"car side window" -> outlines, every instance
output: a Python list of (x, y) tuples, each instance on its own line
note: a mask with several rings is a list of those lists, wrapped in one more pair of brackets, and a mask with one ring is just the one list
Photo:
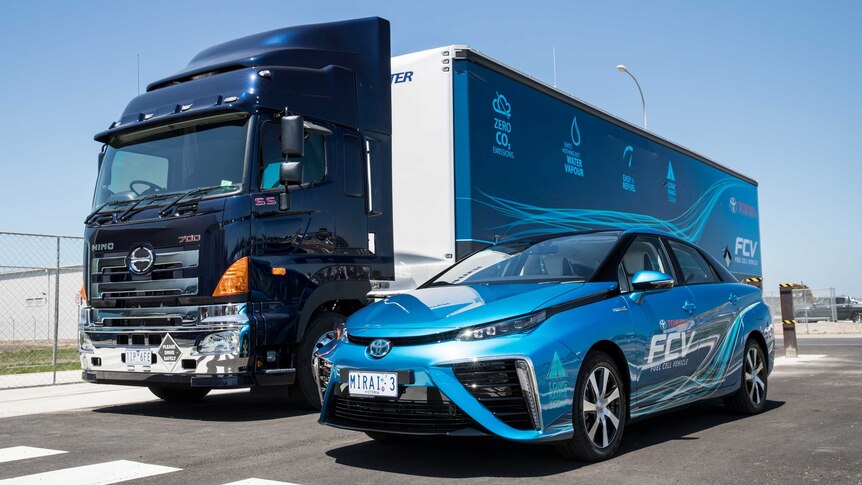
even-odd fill
[(618, 273), (620, 288), (624, 291), (630, 288), (630, 283), (635, 274), (640, 271), (656, 271), (671, 275), (670, 265), (665, 254), (658, 237), (652, 236), (638, 236), (629, 247), (621, 259), (618, 269)]
[[(285, 161), (281, 155), (280, 124), (276, 122), (268, 122), (263, 125), (261, 133), (261, 150), (260, 165), (261, 169), (260, 184), (261, 191), (283, 187), (279, 182), (280, 170), (280, 164)], [(303, 167), (302, 183), (307, 184), (322, 181), (326, 172), (325, 136), (318, 132), (307, 132), (304, 145), (304, 156), (300, 158), (291, 158), (287, 161), (302, 161)]]
[(682, 272), (683, 283), (688, 285), (710, 283), (714, 283), (718, 281), (717, 277), (709, 264), (695, 248), (675, 241), (669, 241), (669, 245), (677, 261)]

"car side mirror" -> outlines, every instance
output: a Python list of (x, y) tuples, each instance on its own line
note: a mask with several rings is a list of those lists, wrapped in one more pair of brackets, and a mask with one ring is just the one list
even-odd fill
[(279, 209), (286, 212), (290, 207), (290, 198), (289, 185), (300, 185), (302, 182), (303, 167), (301, 162), (281, 162), (279, 169), (279, 182), (283, 185), (284, 189), (280, 195), (279, 199)]
[(302, 116), (294, 115), (287, 115), (281, 117), (281, 150), (283, 158), (301, 158), (304, 154), (304, 121)]
[(661, 272), (645, 270), (637, 272), (632, 279), (632, 287), (634, 291), (643, 291), (645, 292), (672, 288), (674, 285), (674, 281), (671, 276)]

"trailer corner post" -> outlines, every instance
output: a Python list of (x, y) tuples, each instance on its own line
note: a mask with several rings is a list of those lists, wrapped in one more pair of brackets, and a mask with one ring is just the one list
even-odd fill
[(796, 323), (793, 312), (793, 290), (797, 285), (790, 283), (782, 283), (780, 286), (780, 301), (785, 357), (790, 358), (798, 358), (796, 331)]

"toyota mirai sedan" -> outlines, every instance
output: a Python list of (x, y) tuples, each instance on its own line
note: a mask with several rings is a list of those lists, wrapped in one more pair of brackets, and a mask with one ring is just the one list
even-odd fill
[(315, 353), (314, 367), (323, 405), (319, 422), (330, 426), (361, 431), (378, 440), (391, 440), (409, 435), (494, 436), (518, 442), (553, 443), (568, 458), (591, 461), (610, 458), (619, 448), (627, 423), (704, 399), (722, 397), (729, 410), (750, 415), (765, 410), (768, 377), (773, 365), (774, 336), (771, 316), (759, 289), (740, 283), (720, 264), (693, 244), (657, 231), (628, 230), (541, 236), (499, 243), (468, 256), (417, 289), (374, 304), (354, 314), (337, 331), (338, 337)]

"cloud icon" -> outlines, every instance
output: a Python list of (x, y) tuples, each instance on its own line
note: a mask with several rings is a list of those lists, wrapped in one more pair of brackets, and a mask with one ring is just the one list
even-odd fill
[(503, 94), (496, 93), (496, 97), (492, 103), (492, 107), (496, 112), (505, 116), (510, 119), (511, 115), (511, 106)]

